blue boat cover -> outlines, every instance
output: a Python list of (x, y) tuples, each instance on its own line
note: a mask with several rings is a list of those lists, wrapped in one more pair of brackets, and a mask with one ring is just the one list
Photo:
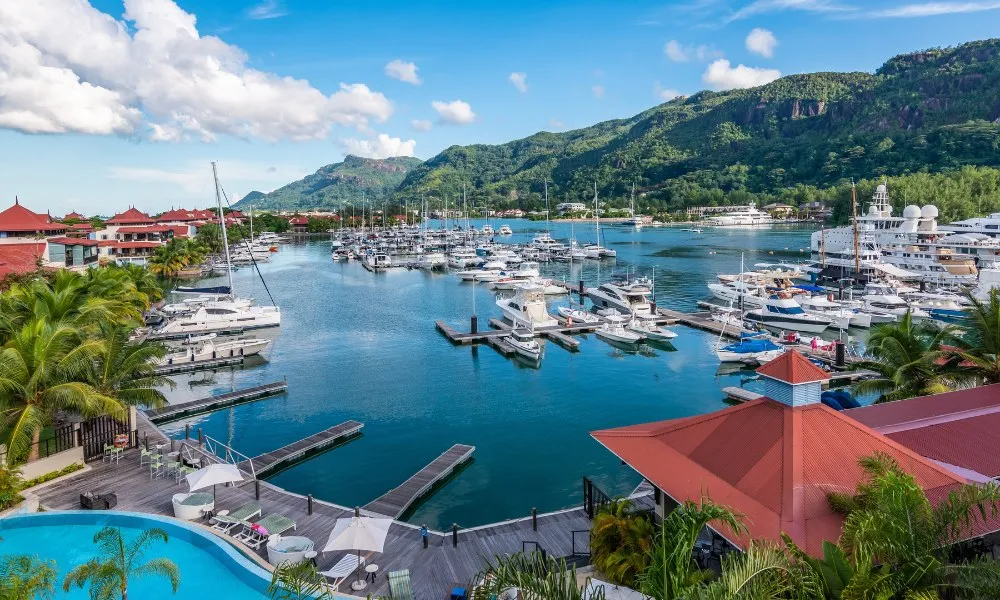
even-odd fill
[(728, 352), (743, 353), (755, 353), (781, 349), (781, 347), (767, 339), (753, 338), (751, 339), (745, 339), (739, 342), (725, 346), (723, 350)]
[(793, 287), (799, 289), (815, 293), (826, 293), (825, 289), (819, 286), (807, 284), (794, 284)]

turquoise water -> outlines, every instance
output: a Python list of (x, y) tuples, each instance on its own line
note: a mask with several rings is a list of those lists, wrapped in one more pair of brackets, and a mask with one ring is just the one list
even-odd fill
[(63, 512), (10, 517), (0, 521), (0, 555), (25, 554), (56, 562), (58, 598), (83, 600), (90, 597), (86, 589), (72, 588), (69, 593), (62, 593), (61, 583), (69, 571), (97, 555), (93, 536), (106, 525), (121, 528), (127, 541), (132, 541), (142, 530), (158, 527), (167, 531), (168, 543), (154, 543), (144, 555), (144, 560), (161, 557), (168, 557), (177, 564), (181, 577), (176, 596), (172, 595), (169, 582), (166, 578), (153, 577), (131, 580), (129, 586), (129, 597), (142, 599), (223, 597), (235, 600), (258, 600), (268, 597), (265, 593), (270, 579), (264, 571), (223, 542), (167, 519), (148, 518), (124, 513), (63, 511)]
[[(434, 329), (438, 318), (466, 331), (474, 297), (481, 324), (500, 315), (492, 293), (481, 285), (462, 284), (453, 276), (401, 269), (373, 276), (356, 263), (333, 263), (328, 240), (286, 244), (261, 270), (283, 314), (283, 324), (264, 366), (173, 377), (179, 384), (171, 396), (176, 402), (287, 377), (289, 394), (189, 420), (190, 425), (252, 457), (351, 418), (364, 422), (364, 437), (275, 475), (271, 481), (290, 490), (350, 506), (367, 503), (403, 481), (454, 443), (475, 445), (475, 461), (414, 511), (408, 520), (435, 528), (468, 527), (503, 519), (580, 505), (582, 476), (592, 477), (609, 493), (629, 493), (639, 478), (588, 436), (591, 430), (710, 412), (725, 406), (720, 389), (735, 384), (754, 389), (753, 372), (723, 373), (712, 351), (714, 335), (679, 326), (672, 346), (644, 346), (632, 354), (585, 335), (578, 354), (548, 342), (540, 369), (531, 368), (486, 348), (454, 347)], [(618, 250), (617, 262), (543, 265), (544, 275), (591, 284), (627, 267), (651, 276), (655, 266), (657, 303), (671, 308), (693, 309), (717, 274), (738, 271), (742, 252), (747, 263), (807, 258), (809, 229), (707, 230), (700, 235), (669, 228), (606, 227), (605, 244)], [(267, 301), (263, 287), (247, 267), (233, 274), (238, 293)], [(512, 241), (527, 241), (546, 224), (514, 220)], [(592, 224), (576, 224), (575, 235), (583, 244), (594, 239)], [(568, 239), (571, 226), (562, 222), (552, 228), (555, 238)], [(185, 421), (167, 427), (181, 436)]]

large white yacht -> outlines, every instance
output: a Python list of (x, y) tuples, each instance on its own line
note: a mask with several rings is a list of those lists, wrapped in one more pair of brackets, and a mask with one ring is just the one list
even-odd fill
[(1000, 212), (996, 213), (992, 213), (986, 217), (979, 217), (961, 220), (945, 225), (939, 226), (942, 231), (958, 233), (966, 233), (979, 234), (994, 238), (1000, 238)]
[(558, 326), (558, 321), (547, 313), (544, 290), (542, 287), (534, 285), (523, 285), (513, 297), (507, 298), (499, 298), (496, 303), (506, 317), (516, 326), (522, 326), (532, 328), (537, 327)]
[(245, 330), (280, 326), (281, 314), (277, 306), (242, 306), (233, 302), (217, 302), (207, 306), (202, 306), (192, 314), (169, 321), (153, 333), (169, 335), (201, 333), (234, 330)]
[(758, 210), (753, 203), (751, 205), (734, 207), (734, 209), (725, 213), (717, 214), (707, 218), (708, 224), (716, 226), (759, 227), (773, 225), (776, 221), (768, 213)]
[(746, 313), (745, 318), (776, 329), (784, 329), (812, 333), (821, 333), (831, 325), (833, 319), (824, 315), (806, 313), (801, 306), (787, 295), (772, 296), (765, 300), (765, 304), (763, 308), (753, 310)]
[(641, 285), (633, 285), (626, 287), (610, 283), (605, 283), (596, 288), (586, 288), (585, 293), (591, 300), (595, 307), (602, 309), (612, 308), (622, 313), (636, 317), (645, 318), (652, 316), (650, 303), (648, 298), (652, 291), (648, 287)]
[(153, 362), (158, 366), (163, 366), (185, 362), (198, 362), (237, 356), (249, 356), (258, 354), (265, 349), (272, 342), (268, 339), (254, 338), (245, 338), (230, 341), (218, 342), (210, 340), (196, 346), (190, 346), (178, 352), (169, 353)]

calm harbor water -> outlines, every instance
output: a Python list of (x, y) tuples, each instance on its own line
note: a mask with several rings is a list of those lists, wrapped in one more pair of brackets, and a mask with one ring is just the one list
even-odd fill
[[(273, 484), (348, 506), (363, 505), (403, 481), (454, 443), (475, 445), (475, 461), (414, 510), (408, 520), (437, 528), (476, 526), (493, 521), (579, 505), (582, 476), (589, 476), (610, 493), (628, 493), (639, 478), (588, 436), (592, 430), (709, 412), (723, 407), (722, 386), (756, 387), (752, 372), (724, 373), (712, 352), (714, 335), (678, 326), (674, 344), (625, 352), (587, 335), (576, 354), (548, 342), (540, 369), (530, 368), (487, 347), (454, 347), (434, 329), (436, 318), (467, 331), (474, 300), (481, 323), (500, 314), (491, 292), (481, 285), (462, 284), (454, 276), (401, 269), (374, 276), (356, 263), (332, 262), (328, 239), (287, 244), (260, 269), (284, 317), (265, 365), (173, 377), (178, 385), (168, 396), (175, 402), (286, 378), (289, 394), (169, 425), (167, 430), (180, 437), (186, 422), (252, 457), (351, 418), (365, 423), (363, 437), (273, 476)], [(605, 244), (617, 250), (617, 261), (543, 265), (543, 275), (591, 284), (628, 269), (655, 276), (658, 305), (692, 310), (717, 274), (738, 271), (742, 252), (747, 264), (807, 259), (810, 228), (779, 228), (755, 230), (707, 229), (702, 235), (671, 228), (634, 229), (613, 225), (602, 229)], [(267, 303), (267, 291), (248, 267), (233, 274), (237, 293)], [(512, 220), (515, 235), (503, 241), (526, 242), (546, 224)], [(577, 223), (574, 234), (582, 243), (594, 241), (593, 225)], [(570, 235), (570, 224), (552, 224), (552, 236), (565, 241)]]

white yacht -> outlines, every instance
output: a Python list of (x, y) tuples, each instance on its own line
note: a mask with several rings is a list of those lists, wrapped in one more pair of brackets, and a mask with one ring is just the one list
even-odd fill
[(548, 314), (545, 299), (544, 290), (538, 286), (526, 285), (519, 289), (512, 298), (499, 298), (496, 303), (506, 317), (516, 326), (522, 326), (532, 328), (539, 327), (558, 326), (559, 322)]
[(899, 318), (910, 312), (912, 320), (928, 318), (928, 313), (918, 308), (913, 308), (898, 295), (896, 289), (887, 284), (879, 283), (869, 283), (865, 288), (863, 299), (865, 311), (874, 315), (887, 314)]
[(449, 267), (457, 269), (465, 269), (482, 263), (483, 259), (476, 253), (474, 249), (463, 248), (454, 250), (450, 253), (447, 263)]
[(417, 265), (420, 269), (427, 270), (443, 270), (447, 266), (448, 261), (444, 254), (439, 252), (429, 252), (424, 254), (417, 260)]
[(643, 335), (645, 338), (656, 341), (668, 342), (677, 337), (676, 333), (663, 327), (657, 325), (651, 320), (633, 319), (629, 323), (627, 327), (630, 331)]
[(239, 356), (249, 356), (258, 354), (270, 345), (270, 340), (258, 338), (246, 338), (223, 342), (207, 341), (199, 345), (189, 346), (180, 352), (169, 353), (154, 362), (159, 366), (188, 362), (199, 362)]
[(642, 318), (652, 317), (651, 306), (648, 298), (651, 293), (650, 288), (639, 285), (634, 285), (627, 288), (611, 283), (605, 283), (596, 288), (586, 288), (585, 292), (596, 308), (601, 309), (612, 308), (626, 315)]
[(993, 238), (1000, 238), (1000, 212), (992, 213), (985, 217), (978, 217), (958, 221), (938, 227), (943, 231), (958, 233), (967, 233), (984, 235)]
[(202, 306), (192, 314), (168, 321), (153, 333), (167, 335), (205, 333), (214, 331), (243, 330), (280, 326), (281, 315), (278, 306), (248, 307), (240, 306), (235, 303), (218, 302), (208, 306)]
[(577, 309), (567, 306), (561, 306), (556, 309), (558, 314), (569, 321), (578, 324), (584, 323), (591, 324), (600, 322), (600, 318), (582, 309)]
[(505, 236), (514, 234), (511, 228), (511, 227), (505, 224), (499, 228), (498, 233), (499, 235), (503, 235)]
[(707, 221), (710, 225), (718, 227), (732, 226), (735, 227), (754, 227), (769, 226), (776, 222), (768, 213), (760, 211), (756, 208), (754, 204), (749, 205), (733, 207), (733, 210), (708, 217)]
[(644, 339), (644, 335), (631, 330), (625, 327), (625, 318), (620, 316), (612, 315), (605, 317), (605, 321), (595, 332), (598, 337), (603, 339), (621, 343), (630, 344), (637, 343)]
[(390, 256), (387, 254), (379, 252), (370, 252), (364, 255), (363, 264), (365, 267), (371, 271), (380, 271), (388, 269), (392, 266), (392, 262)]
[(758, 308), (764, 306), (766, 295), (764, 287), (760, 285), (747, 283), (739, 280), (727, 282), (711, 283), (707, 286), (715, 298), (738, 306), (741, 299), (742, 299), (744, 307), (753, 307)]
[(788, 329), (801, 332), (820, 333), (828, 328), (832, 324), (832, 319), (826, 316), (806, 313), (803, 308), (786, 294), (782, 294), (766, 298), (764, 307), (747, 312), (745, 318), (750, 321), (760, 323), (766, 326), (777, 329)]
[[(845, 330), (855, 323), (854, 318), (857, 313), (837, 303), (822, 295), (817, 295), (810, 297), (801, 297), (797, 298), (797, 302), (807, 314), (823, 316), (831, 319), (831, 326), (838, 329)], [(858, 325), (866, 321), (870, 327), (870, 316), (865, 315), (866, 319), (860, 317), (857, 321)]]
[(542, 348), (531, 331), (515, 327), (510, 331), (510, 335), (503, 337), (504, 341), (513, 347), (518, 354), (526, 358), (537, 361), (541, 359), (542, 355)]

